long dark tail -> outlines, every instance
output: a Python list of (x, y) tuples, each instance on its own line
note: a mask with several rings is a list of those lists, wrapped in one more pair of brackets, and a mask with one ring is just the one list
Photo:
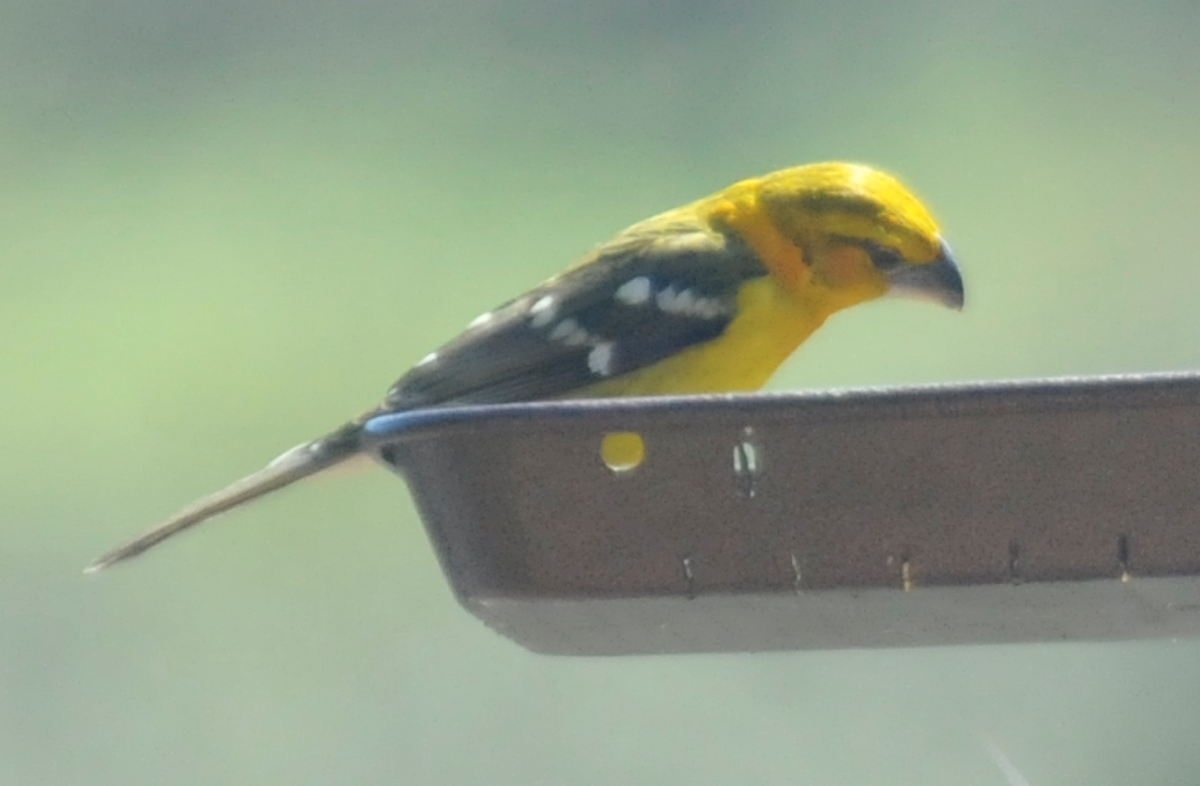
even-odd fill
[(220, 514), (347, 460), (360, 452), (361, 421), (354, 421), (324, 437), (296, 447), (281, 455), (261, 470), (193, 503), (143, 534), (103, 555), (91, 563), (84, 571), (91, 573), (136, 556), (180, 532)]

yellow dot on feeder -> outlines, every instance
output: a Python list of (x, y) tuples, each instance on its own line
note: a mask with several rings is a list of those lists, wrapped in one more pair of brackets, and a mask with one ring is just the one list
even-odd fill
[(605, 435), (602, 440), (600, 448), (601, 459), (606, 466), (615, 473), (629, 472), (637, 467), (644, 461), (646, 452), (645, 442), (640, 434), (636, 432), (613, 432)]

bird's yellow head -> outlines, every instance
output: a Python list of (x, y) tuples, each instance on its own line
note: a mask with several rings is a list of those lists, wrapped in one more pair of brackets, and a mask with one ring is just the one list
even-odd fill
[(760, 253), (774, 274), (800, 295), (811, 296), (831, 312), (888, 294), (932, 300), (957, 309), (963, 304), (963, 282), (937, 225), (925, 206), (896, 177), (864, 165), (832, 162), (790, 168), (739, 184), (729, 191), (736, 195), (724, 214), (730, 224)]

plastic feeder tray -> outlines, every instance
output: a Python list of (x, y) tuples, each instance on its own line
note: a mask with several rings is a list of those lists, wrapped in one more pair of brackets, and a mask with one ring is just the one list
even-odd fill
[[(586, 655), (901, 646), (1027, 641), (1127, 639), (1197, 635), (1200, 622), (1200, 374), (1177, 374), (812, 393), (578, 401), (454, 408), (378, 417), (368, 425), (378, 458), (406, 478), (450, 582), (463, 605), (492, 628), (537, 652)], [(637, 432), (645, 442), (645, 459), (632, 470), (615, 472), (601, 459), (601, 439), (612, 432)]]

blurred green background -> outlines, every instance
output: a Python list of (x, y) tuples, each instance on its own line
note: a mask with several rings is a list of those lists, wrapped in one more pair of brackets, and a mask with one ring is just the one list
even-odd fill
[(912, 303), (877, 303), (839, 316), (776, 376), (774, 389), (1187, 368), (1199, 364), (1200, 5), (1193, 2), (917, 2), (775, 3), (311, 2), (4, 0), (0, 4), (0, 463), (0, 784), (889, 784), (1006, 784), (987, 746), (994, 739), (1032, 784), (1196, 783), (1200, 775), (1200, 643), (1166, 642), (598, 660), (535, 657), (487, 630), (453, 602), (402, 483), (379, 470), (316, 481), (220, 521), (127, 568), (85, 579), (82, 565), (122, 538), (375, 402), (397, 375), (477, 314), (533, 284), (629, 223), (771, 168), (833, 157), (871, 162), (901, 174), (936, 210), (965, 268), (969, 308), (959, 315)]

